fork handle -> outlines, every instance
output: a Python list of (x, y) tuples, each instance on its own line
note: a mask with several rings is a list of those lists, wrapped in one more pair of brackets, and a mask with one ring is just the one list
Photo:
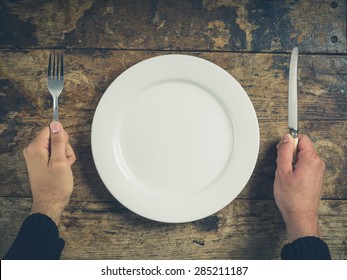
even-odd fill
[(58, 120), (58, 97), (55, 97), (54, 95), (53, 100), (53, 120), (59, 121)]

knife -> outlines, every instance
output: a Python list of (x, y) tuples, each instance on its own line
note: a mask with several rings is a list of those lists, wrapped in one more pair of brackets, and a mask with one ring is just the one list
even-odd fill
[(296, 46), (292, 51), (290, 59), (289, 77), (288, 100), (288, 126), (290, 135), (294, 138), (294, 146), (293, 161), (294, 165), (296, 161), (297, 152), (298, 136), (298, 113), (297, 90), (297, 75), (298, 55), (299, 51)]

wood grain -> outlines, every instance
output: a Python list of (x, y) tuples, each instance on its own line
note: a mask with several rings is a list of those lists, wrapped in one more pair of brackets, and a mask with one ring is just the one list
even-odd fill
[[(197, 222), (178, 224), (167, 224), (150, 221), (134, 214), (115, 202), (78, 202), (70, 204), (62, 219), (60, 227), (60, 234), (67, 241), (62, 257), (64, 259), (279, 259), (281, 249), (287, 242), (285, 226), (273, 200), (249, 200), (237, 199), (217, 213)], [(320, 222), (324, 238), (331, 248), (331, 254), (334, 259), (347, 259), (346, 248), (347, 205), (346, 201), (322, 201), (320, 209)], [(30, 201), (26, 199), (14, 199), (0, 198), (0, 209), (6, 209), (0, 219), (1, 225), (0, 234), (5, 237), (0, 246), (0, 254), (4, 254), (13, 240), (23, 219), (30, 208)]]
[[(329, 199), (346, 199), (347, 195), (347, 190), (345, 185), (346, 179), (346, 149), (345, 132), (347, 127), (346, 122), (336, 121), (314, 122), (306, 121), (302, 123), (303, 133), (307, 133), (313, 141), (318, 153), (326, 163), (326, 169), (322, 197)], [(239, 197), (244, 198), (257, 199), (272, 198), (272, 189), (276, 164), (276, 144), (287, 130), (285, 121), (274, 122), (262, 121), (260, 125), (261, 138), (259, 155), (254, 172), (244, 190), (240, 193)], [(77, 156), (77, 161), (73, 168), (75, 183), (74, 192), (72, 196), (72, 200), (84, 201), (85, 200), (111, 200), (113, 199), (102, 182), (96, 170), (92, 156), (90, 142), (90, 126), (82, 131), (79, 131), (77, 126), (72, 126), (68, 127), (71, 137), (70, 142), (74, 148)], [(24, 160), (22, 154), (22, 150), (29, 141), (26, 135), (15, 137), (16, 141), (12, 146), (13, 150), (9, 152), (4, 152), (0, 154), (1, 172), (0, 172), (2, 184), (0, 191), (1, 196), (30, 196), (30, 188)], [(32, 119), (30, 124), (19, 124), (24, 130), (30, 132), (35, 127), (37, 131), (37, 126)]]
[[(1, 140), (0, 145), (1, 179), (5, 186), (0, 189), (0, 194), (5, 196), (30, 195), (26, 171), (22, 156), (22, 150), (41, 128), (48, 123), (51, 117), (51, 98), (46, 89), (46, 76), (47, 52), (39, 50), (22, 52), (0, 51), (0, 83), (2, 91), (0, 98), (2, 109), (0, 129)], [(92, 118), (97, 105), (103, 93), (112, 81), (126, 69), (143, 59), (163, 54), (156, 52), (113, 51), (101, 52), (97, 51), (75, 52), (68, 51), (65, 56), (66, 72), (65, 88), (60, 100), (60, 111), (61, 119), (70, 135), (70, 141), (75, 149), (78, 160), (74, 168), (76, 186), (74, 196), (86, 199), (111, 199), (98, 176), (92, 159), (90, 143)], [(312, 138), (320, 155), (325, 159), (327, 166), (325, 188), (322, 197), (343, 199), (347, 197), (345, 168), (346, 164), (346, 115), (347, 101), (345, 97), (346, 85), (347, 58), (343, 56), (311, 56), (305, 55), (301, 57), (299, 83), (300, 130)], [(261, 136), (260, 150), (257, 165), (252, 178), (241, 196), (247, 198), (271, 198), (276, 154), (275, 145), (286, 131), (287, 107), (288, 55), (216, 53), (193, 53), (219, 65), (235, 77), (246, 90), (255, 108), (259, 121)]]
[[(60, 100), (62, 117), (67, 117), (78, 111), (80, 118), (91, 117), (99, 100), (106, 89), (117, 76), (133, 65), (147, 58), (160, 55), (168, 54), (168, 52), (110, 51), (74, 51), (66, 50), (65, 55), (65, 81), (64, 90)], [(287, 119), (287, 107), (289, 55), (269, 54), (215, 53), (200, 52), (196, 53), (184, 53), (197, 56), (213, 62), (223, 68), (238, 80), (248, 94), (253, 104), (259, 120), (266, 120)], [(0, 51), (0, 58), (2, 62), (0, 66), (0, 87), (2, 93), (0, 97), (2, 108), (0, 117), (4, 117), (8, 114), (15, 116), (22, 109), (21, 118), (31, 118), (39, 115), (49, 118), (51, 113), (51, 102), (46, 86), (46, 72), (48, 57), (48, 52), (44, 50), (32, 50), (30, 51)], [(346, 98), (347, 82), (347, 55), (332, 56), (300, 55), (299, 60), (299, 104), (301, 120), (310, 119), (328, 120), (347, 119), (347, 102)]]
[(0, 47), (49, 48), (100, 48), (150, 50), (207, 50), (230, 51), (287, 52), (297, 45), (302, 52), (346, 53), (346, 2), (342, 0), (335, 1), (336, 5), (331, 5), (331, 1), (303, 0), (289, 1), (262, 1), (240, 0), (236, 1), (222, 0), (192, 0), (176, 1), (172, 0), (158, 1), (154, 0), (138, 1), (134, 0), (102, 1), (91, 0), (85, 1), (70, 0), (66, 1), (11, 1), (7, 0), (0, 3)]
[[(62, 218), (59, 232), (66, 241), (62, 259), (278, 259), (282, 246), (287, 242), (285, 226), (273, 199), (273, 183), (276, 166), (276, 144), (287, 129), (287, 102), (289, 53), (295, 45), (300, 49), (298, 76), (300, 131), (310, 136), (319, 155), (324, 159), (326, 166), (320, 211), (320, 221), (324, 237), (334, 259), (347, 259), (347, 194), (346, 179), (347, 84), (346, 1), (288, 0), (281, 1), (225, 0), (143, 0), (119, 0), (16, 1), (0, 0), (0, 255), (4, 254), (14, 239), (23, 220), (30, 211), (31, 195), (26, 168), (21, 151), (44, 125), (50, 122), (52, 114), (52, 102), (46, 86), (46, 67), (50, 51), (65, 52), (65, 87), (60, 99), (60, 116), (78, 158), (73, 168), (75, 184), (71, 201)], [(144, 219), (125, 208), (110, 194), (97, 173), (92, 156), (90, 140), (93, 116), (98, 103), (110, 83), (132, 65), (151, 57), (174, 53), (192, 55), (206, 59), (220, 66), (237, 79), (247, 93), (255, 109), (259, 121), (260, 147), (256, 167), (248, 183), (236, 199), (225, 208), (205, 219), (186, 224), (163, 224)]]

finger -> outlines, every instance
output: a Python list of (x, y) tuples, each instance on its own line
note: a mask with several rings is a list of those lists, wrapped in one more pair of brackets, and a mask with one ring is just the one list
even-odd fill
[(65, 139), (64, 137), (66, 143), (70, 142), (69, 141), (69, 135), (64, 129), (64, 135)]
[(290, 134), (287, 134), (283, 136), (282, 140), (278, 143), (277, 148), (277, 169), (284, 172), (292, 172), (293, 168), (292, 164), (294, 147), (293, 138)]
[(66, 160), (65, 150), (66, 148), (66, 141), (65, 132), (63, 128), (61, 123), (57, 121), (52, 121), (50, 124), (50, 143), (51, 151), (50, 162), (57, 162)]
[(50, 135), (50, 131), (48, 126), (46, 126), (39, 132), (29, 145), (37, 146), (46, 148), (48, 151), (49, 147)]
[(68, 161), (71, 167), (73, 165), (76, 159), (76, 157), (72, 147), (71, 147), (70, 143), (67, 143), (65, 153), (66, 153), (66, 157)]
[(297, 161), (295, 167), (299, 167), (304, 166), (308, 164), (311, 166), (314, 164), (318, 164), (322, 168), (324, 169), (324, 163), (319, 157), (316, 151), (312, 142), (307, 135), (303, 135), (298, 144), (298, 152)]
[(23, 154), (26, 161), (27, 162), (33, 159), (34, 158), (40, 158), (47, 163), (48, 163), (49, 156), (50, 150), (49, 146), (50, 132), (48, 126), (41, 130), (31, 142), (30, 144), (23, 149)]
[(304, 153), (316, 152), (315, 151), (313, 144), (307, 135), (303, 135), (299, 140), (298, 145), (298, 151)]
[(307, 135), (302, 135), (302, 136), (299, 140), (297, 148), (298, 153), (297, 154), (297, 161), (295, 165), (296, 167), (299, 163), (300, 166), (300, 162), (304, 160), (305, 158), (310, 157), (315, 154), (316, 154), (313, 144)]

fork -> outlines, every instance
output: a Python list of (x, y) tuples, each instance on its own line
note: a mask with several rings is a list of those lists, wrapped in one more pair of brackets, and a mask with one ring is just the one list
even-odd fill
[(64, 83), (64, 71), (63, 54), (57, 54), (53, 53), (53, 56), (51, 52), (49, 56), (48, 69), (47, 75), (48, 81), (48, 89), (53, 98), (53, 118), (54, 120), (58, 120), (58, 99), (63, 89)]

